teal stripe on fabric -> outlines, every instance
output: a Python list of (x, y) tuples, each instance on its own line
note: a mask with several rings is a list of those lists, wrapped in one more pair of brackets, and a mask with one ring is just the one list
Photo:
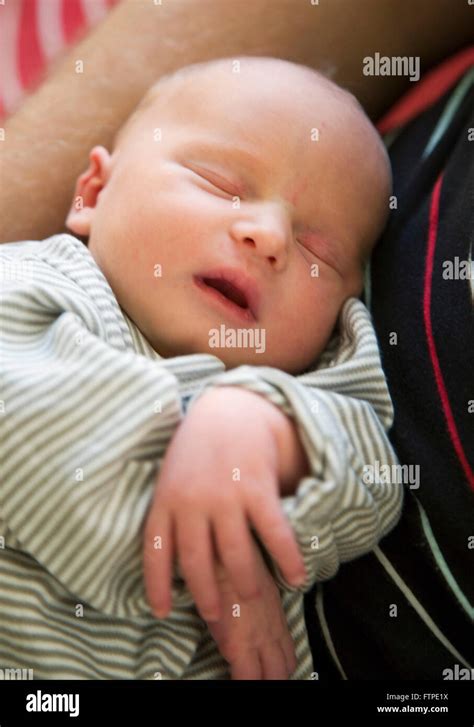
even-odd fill
[(404, 129), (406, 125), (404, 125), (387, 132), (383, 137), (383, 141), (385, 146), (388, 151), (401, 133)]
[(457, 86), (447, 103), (435, 128), (422, 154), (422, 159), (426, 159), (433, 151), (439, 142), (446, 130), (449, 126), (457, 110), (462, 102), (470, 87), (474, 82), (474, 66), (463, 78)]
[(398, 573), (392, 564), (377, 545), (374, 549), (374, 553), (377, 558), (395, 584), (399, 589), (427, 627), (446, 649), (467, 668), (471, 668), (471, 666), (438, 627), (412, 591)]
[(436, 540), (427, 515), (420, 502), (415, 498), (419, 511), (424, 533), (431, 550), (434, 558), (447, 583), (462, 607), (470, 618), (474, 620), (474, 608), (470, 603), (458, 584), (451, 571)]

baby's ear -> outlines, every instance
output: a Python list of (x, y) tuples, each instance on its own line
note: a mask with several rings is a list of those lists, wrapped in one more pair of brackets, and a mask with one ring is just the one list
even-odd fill
[(102, 146), (96, 146), (90, 152), (88, 169), (79, 176), (76, 183), (73, 201), (66, 220), (66, 226), (75, 234), (87, 237), (90, 233), (91, 226), (99, 194), (106, 184), (109, 177), (111, 165), (111, 157), (108, 151)]

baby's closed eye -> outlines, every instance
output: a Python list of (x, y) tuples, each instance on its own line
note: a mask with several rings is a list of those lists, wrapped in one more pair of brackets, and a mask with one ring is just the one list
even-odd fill
[(215, 172), (207, 169), (194, 168), (190, 166), (188, 168), (195, 174), (219, 190), (232, 197), (237, 196), (242, 197), (242, 190), (237, 184), (232, 182)]

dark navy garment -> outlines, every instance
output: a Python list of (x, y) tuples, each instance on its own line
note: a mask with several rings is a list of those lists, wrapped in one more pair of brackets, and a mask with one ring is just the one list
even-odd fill
[(474, 253), (474, 67), (442, 99), (401, 131), (390, 148), (397, 205), (383, 238), (374, 252), (371, 270), (372, 312), (382, 354), (382, 360), (395, 410), (395, 421), (389, 436), (402, 464), (419, 465), (419, 489), (407, 485), (404, 511), (400, 522), (372, 553), (341, 567), (335, 579), (316, 586), (305, 598), (305, 611), (315, 666), (320, 679), (443, 679), (449, 677), (449, 669), (474, 667), (474, 369), (473, 280), (465, 277)]

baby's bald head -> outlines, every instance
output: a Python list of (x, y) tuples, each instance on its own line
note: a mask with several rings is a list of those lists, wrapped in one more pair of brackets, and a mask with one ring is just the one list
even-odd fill
[[(376, 131), (353, 96), (310, 68), (283, 60), (261, 57), (244, 57), (193, 64), (164, 77), (150, 89), (118, 135), (112, 156), (103, 147), (92, 150), (90, 169), (79, 178), (76, 193), (87, 201), (83, 209), (72, 211), (68, 225), (76, 233), (89, 235), (89, 249), (106, 275), (120, 303), (158, 352), (164, 357), (209, 351), (209, 331), (222, 322), (233, 325), (237, 322), (196, 286), (196, 279), (219, 276), (225, 271), (245, 276), (254, 292), (255, 324), (265, 331), (266, 349), (262, 356), (246, 348), (219, 349), (218, 356), (230, 367), (244, 363), (275, 366), (292, 373), (305, 369), (322, 351), (334, 329), (345, 299), (361, 294), (364, 264), (387, 219), (391, 177), (386, 152)], [(162, 275), (158, 278), (152, 273), (158, 264)]]
[[(339, 137), (338, 156), (346, 154), (345, 179), (340, 179), (343, 186), (351, 177), (352, 165), (360, 165), (372, 180), (378, 179), (370, 196), (370, 218), (364, 238), (364, 260), (370, 253), (373, 245), (385, 225), (388, 214), (387, 200), (391, 189), (391, 171), (387, 153), (380, 137), (357, 100), (351, 93), (337, 85), (321, 73), (304, 65), (277, 58), (246, 56), (237, 58), (222, 58), (189, 65), (163, 76), (148, 91), (115, 138), (114, 150), (119, 149), (141, 134), (146, 133), (150, 139), (171, 126), (213, 125), (227, 128), (230, 143), (252, 137), (252, 127), (260, 126), (267, 137), (277, 135), (279, 122), (287, 120), (286, 128), (282, 129), (280, 144), (291, 145), (290, 135), (301, 138), (298, 122), (304, 116), (309, 117), (313, 124), (306, 125), (306, 146), (310, 146), (310, 131), (317, 130), (321, 150), (330, 135)], [(307, 155), (300, 143), (299, 153)]]
[(296, 82), (301, 82), (301, 75), (296, 79), (296, 74), (302, 74), (309, 80), (317, 81), (333, 92), (345, 94), (357, 103), (353, 96), (333, 83), (322, 74), (306, 66), (281, 59), (255, 56), (247, 56), (236, 58), (219, 58), (188, 65), (164, 75), (147, 91), (131, 115), (117, 133), (114, 143), (114, 148), (124, 139), (135, 125), (152, 107), (157, 111), (169, 110), (181, 97), (181, 101), (187, 94), (190, 99), (198, 93), (203, 103), (205, 89), (212, 92), (212, 84), (228, 83), (231, 75), (242, 74), (242, 64), (244, 64), (244, 71), (248, 79), (263, 75), (266, 84), (272, 86), (277, 75), (285, 72), (294, 74)]

